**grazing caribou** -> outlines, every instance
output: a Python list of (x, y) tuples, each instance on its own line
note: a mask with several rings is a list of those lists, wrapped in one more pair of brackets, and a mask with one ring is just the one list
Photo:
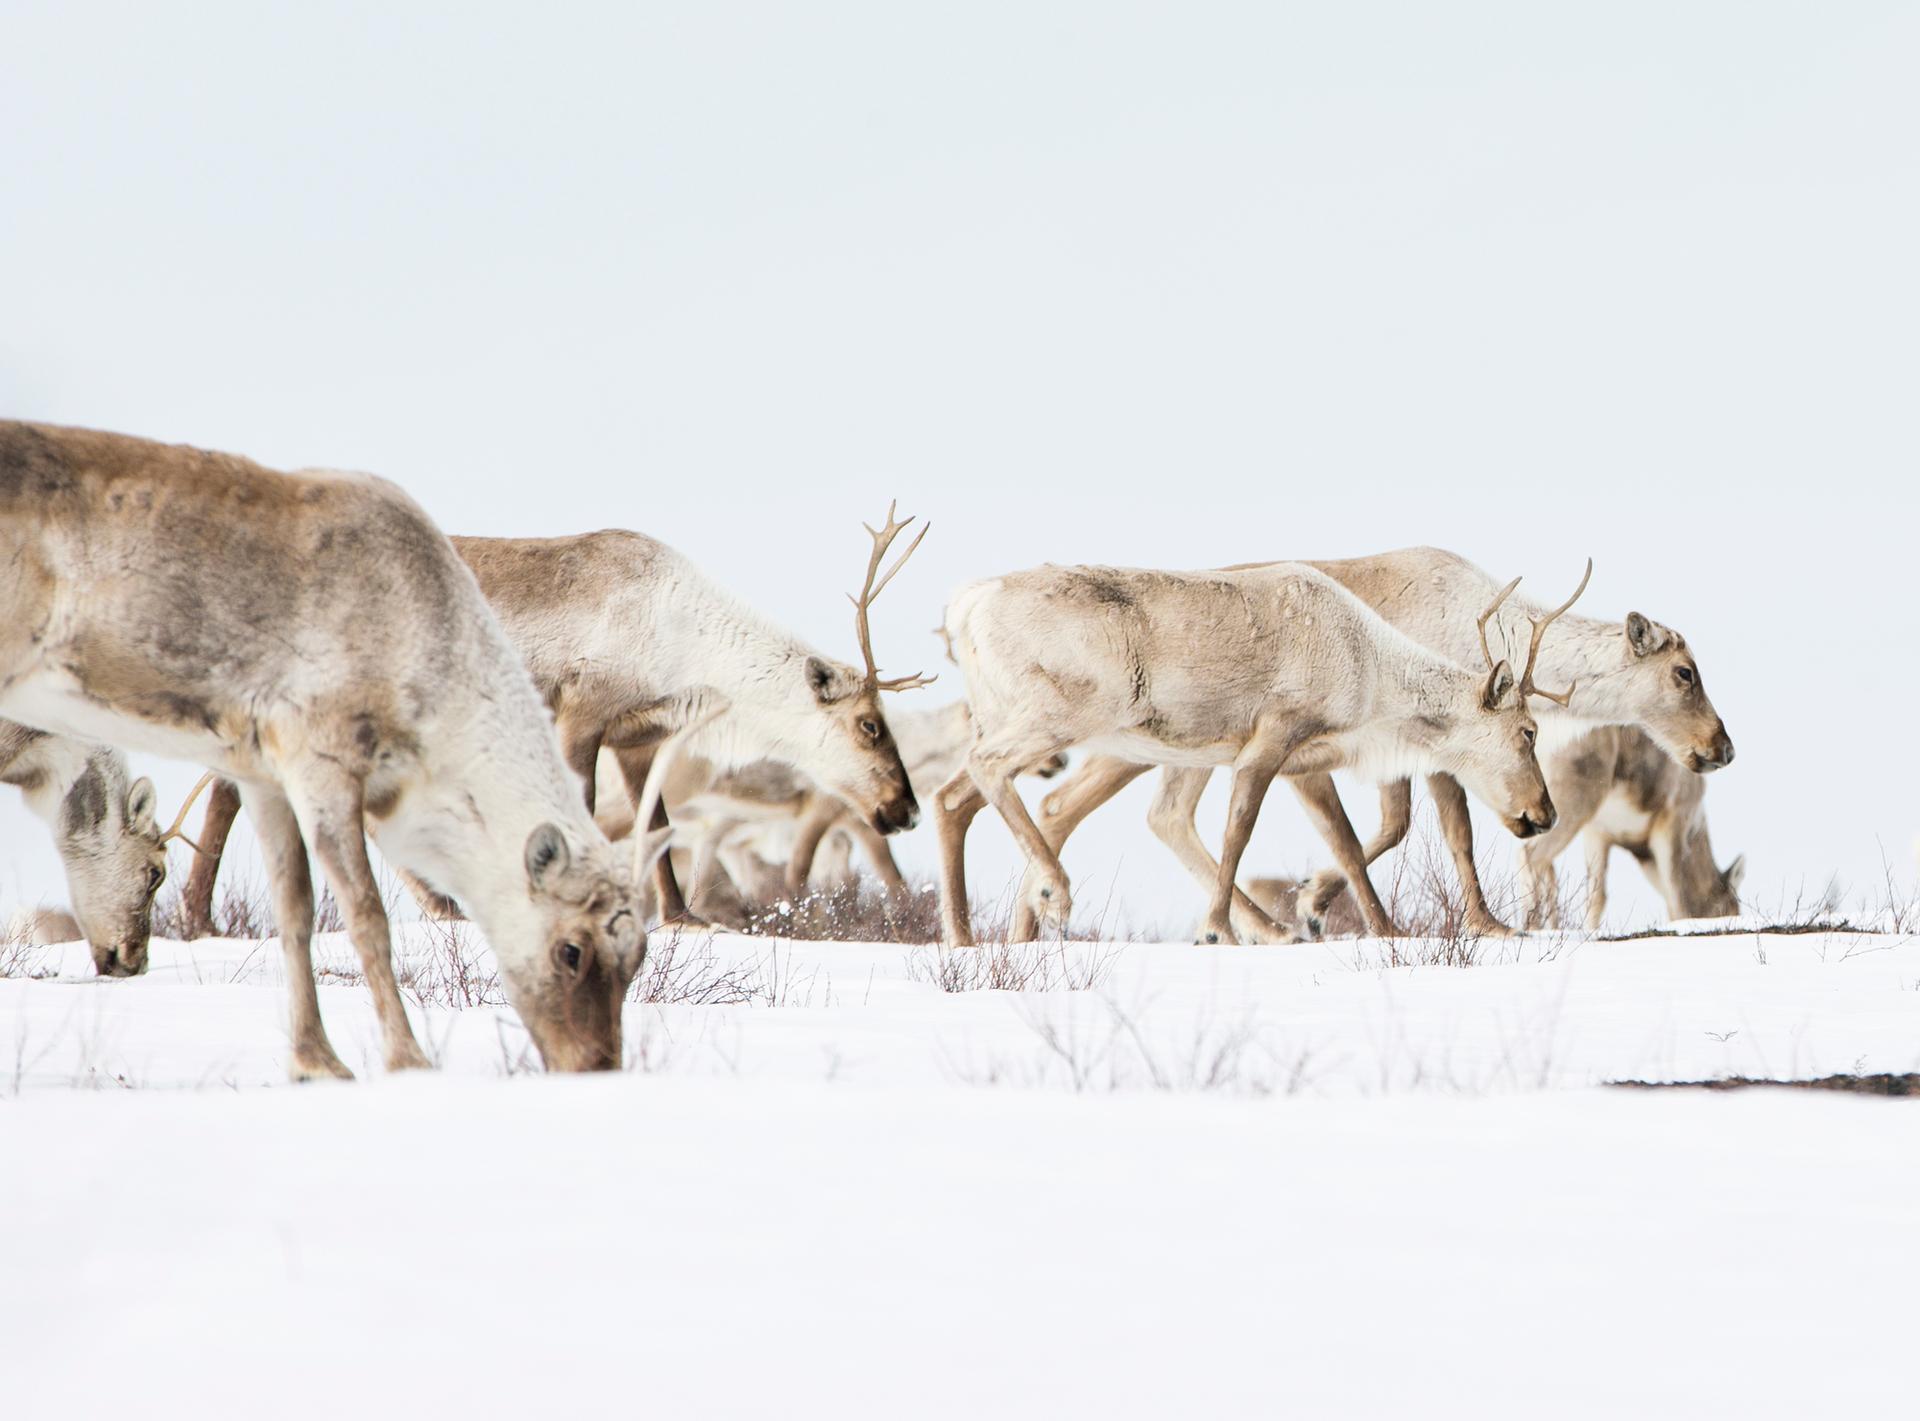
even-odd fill
[[(1076, 744), (1139, 766), (1234, 767), (1233, 801), (1202, 940), (1233, 942), (1234, 876), (1266, 790), (1275, 776), (1319, 776), (1347, 766), (1378, 774), (1442, 770), (1470, 782), (1521, 838), (1551, 827), (1555, 815), (1534, 754), (1535, 727), (1516, 677), (1504, 658), (1478, 673), (1421, 647), (1325, 574), (1305, 565), (1285, 563), (1204, 573), (1048, 566), (971, 584), (954, 596), (943, 624), (968, 683), (977, 734), (964, 766), (934, 797), (941, 844), (943, 934), (951, 944), (972, 941), (964, 874), (964, 833), (981, 806), (993, 804), (1029, 859), (1023, 899), (1036, 916), (1065, 924), (1071, 889), (1054, 848), (1033, 822), (1013, 786), (1018, 772)], [(1359, 843), (1336, 800), (1303, 795), (1336, 854), (1364, 882)], [(1276, 937), (1279, 929), (1241, 896), (1242, 910)]]
[(155, 788), (150, 778), (131, 779), (125, 755), (114, 749), (47, 733), (0, 719), (0, 782), (21, 789), (29, 810), (49, 826), (65, 871), (73, 917), (88, 943), (95, 968), (102, 976), (134, 976), (147, 969), (153, 900), (166, 874), (165, 838), (155, 818)]
[(1528, 927), (1560, 927), (1560, 908), (1555, 861), (1576, 836), (1583, 838), (1588, 882), (1586, 926), (1597, 931), (1605, 917), (1607, 864), (1613, 847), (1623, 848), (1642, 866), (1673, 919), (1723, 917), (1739, 914), (1738, 890), (1744, 870), (1744, 855), (1722, 870), (1714, 859), (1704, 807), (1705, 780), (1684, 770), (1645, 733), (1626, 727), (1603, 727), (1543, 755), (1541, 764), (1561, 817), (1553, 829), (1522, 846)]
[[(613, 530), (553, 539), (453, 537), (452, 544), (471, 570), (556, 722), (565, 760), (580, 782), (589, 814), (597, 805), (596, 763), (603, 748), (614, 752), (636, 803), (657, 750), (669, 738), (704, 720), (693, 743), (708, 763), (724, 768), (770, 759), (796, 767), (859, 815), (860, 827), (875, 838), (912, 827), (920, 812), (880, 703), (880, 693), (926, 685), (926, 677), (881, 678), (874, 659), (868, 617), (871, 604), (925, 537), (926, 526), (888, 570), (879, 570), (886, 553), (912, 519), (895, 522), (891, 507), (885, 528), (868, 531), (873, 539), (864, 587), (852, 600), (864, 672), (830, 659), (745, 606), (674, 549), (640, 533)], [(668, 855), (655, 859), (656, 909), (663, 918), (686, 918), (686, 905)], [(232, 800), (211, 803), (201, 840), (223, 842), (235, 808)], [(210, 921), (212, 873), (190, 879), (189, 918)], [(650, 828), (666, 828), (671, 793), (659, 798)]]
[[(1640, 725), (1671, 758), (1698, 774), (1731, 764), (1734, 749), (1723, 722), (1706, 696), (1696, 660), (1683, 636), (1637, 613), (1613, 622), (1578, 615), (1559, 617), (1552, 637), (1542, 643), (1539, 613), (1508, 594), (1483, 626), (1477, 614), (1501, 589), (1495, 579), (1459, 555), (1435, 548), (1413, 548), (1369, 557), (1307, 564), (1340, 583), (1396, 628), (1441, 656), (1462, 662), (1481, 654), (1489, 632), (1506, 648), (1527, 640), (1543, 680), (1568, 688), (1568, 700), (1544, 697), (1539, 722), (1551, 745), (1598, 724)], [(1040, 825), (1055, 851), (1090, 813), (1145, 770), (1116, 756), (1091, 757), (1042, 803)], [(1487, 906), (1473, 861), (1471, 822), (1459, 778), (1443, 772), (1425, 776), (1466, 898), (1466, 927), (1477, 934), (1509, 931)], [(1300, 917), (1311, 932), (1352, 879), (1370, 932), (1390, 936), (1395, 927), (1364, 880), (1343, 865), (1321, 872), (1300, 899)], [(1206, 781), (1202, 775), (1163, 788), (1155, 803), (1154, 828), (1191, 863), (1197, 839), (1190, 820)], [(1363, 853), (1368, 865), (1402, 841), (1411, 823), (1411, 778), (1397, 774), (1381, 786), (1381, 826)], [(1339, 804), (1330, 778), (1293, 781), (1296, 791)], [(1038, 927), (1035, 916), (1017, 903), (1013, 937), (1030, 937)], [(1252, 903), (1236, 898), (1236, 911), (1250, 930), (1259, 926)]]
[[(663, 788), (677, 825), (688, 816), (698, 821), (688, 834), (675, 834), (676, 847), (686, 846), (710, 886), (716, 881), (706, 867), (722, 857), (722, 845), (750, 851), (758, 861), (784, 865), (783, 882), (775, 893), (762, 872), (752, 872), (753, 885), (735, 880), (739, 896), (745, 904), (762, 907), (782, 896), (797, 898), (812, 884), (842, 882), (846, 874), (837, 862), (825, 875), (815, 873), (815, 854), (822, 842), (843, 835), (861, 848), (889, 895), (898, 899), (909, 890), (886, 842), (843, 802), (790, 767), (766, 761), (724, 771), (690, 753)], [(931, 709), (892, 711), (888, 719), (914, 794), (923, 798), (948, 781), (964, 762), (973, 737), (972, 717), (965, 701)], [(613, 753), (603, 753), (599, 761), (596, 818), (616, 841), (633, 827), (633, 814), (626, 794), (634, 775), (622, 771)], [(1036, 776), (1049, 779), (1066, 768), (1065, 756), (1056, 755), (1031, 768)]]
[(629, 869), (591, 820), (537, 690), (465, 565), (425, 513), (394, 485), (366, 475), (321, 471), (278, 473), (240, 457), (88, 430), (0, 422), (0, 713), (45, 730), (199, 762), (236, 782), (262, 839), (287, 966), (294, 1077), (349, 1076), (322, 1026), (310, 955), (314, 900), (306, 853), (310, 844), (344, 911), (378, 1014), (388, 1069), (427, 1066), (407, 1019), (392, 970), (388, 924), (366, 850), (369, 833), (389, 860), (464, 904), (495, 950), (505, 988), (549, 1070), (611, 1069), (621, 1064), (621, 1002), (646, 950)]

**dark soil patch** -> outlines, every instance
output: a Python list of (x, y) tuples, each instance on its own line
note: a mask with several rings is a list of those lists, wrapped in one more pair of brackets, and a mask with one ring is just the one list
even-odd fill
[(1772, 925), (1760, 928), (1745, 927), (1678, 931), (1668, 928), (1652, 927), (1629, 933), (1602, 937), (1599, 941), (1628, 941), (1655, 938), (1703, 938), (1745, 936), (1784, 936), (1862, 932), (1845, 919)]
[(1653, 1082), (1629, 1080), (1608, 1083), (1616, 1088), (1650, 1090), (1683, 1089), (1722, 1091), (1755, 1088), (1788, 1088), (1837, 1091), (1890, 1097), (1920, 1095), (1920, 1073), (1891, 1074), (1882, 1073), (1867, 1075), (1839, 1074), (1816, 1079), (1794, 1080), (1736, 1077), (1690, 1082)]

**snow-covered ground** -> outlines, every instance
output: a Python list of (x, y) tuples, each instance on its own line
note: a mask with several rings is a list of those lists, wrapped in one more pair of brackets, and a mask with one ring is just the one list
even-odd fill
[[(1803, 1091), (1621, 1092), (1604, 1080), (1920, 1070), (1920, 942), (1840, 932), (1604, 942), (1568, 937), (1480, 943), (1472, 967), (1380, 965), (1450, 956), (1449, 944), (1340, 942), (1279, 950), (1076, 944), (983, 958), (892, 946), (685, 940), (657, 989), (672, 1000), (629, 1007), (629, 1072), (585, 1080), (525, 1074), (523, 1033), (487, 989), (485, 956), (446, 929), (406, 928), (417, 1027), (442, 1072), (383, 1079), (363, 988), (328, 974), (321, 997), (335, 1043), (363, 1081), (288, 1088), (275, 944), (157, 944), (145, 979), (97, 982), (78, 946), (20, 957), (0, 990), (0, 1407), (8, 1416), (641, 1413), (664, 1416), (1911, 1415), (1908, 1305), (1920, 1267), (1920, 1103)], [(1029, 990), (954, 990), (996, 970)], [(351, 968), (344, 939), (320, 939), (325, 963)]]

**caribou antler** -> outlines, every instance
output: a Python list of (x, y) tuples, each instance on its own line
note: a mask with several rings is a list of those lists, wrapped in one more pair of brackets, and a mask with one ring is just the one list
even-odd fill
[(1487, 624), (1522, 579), (1517, 576), (1504, 587), (1477, 619), (1477, 626), (1480, 642), (1489, 670), (1494, 668), (1496, 661), (1490, 650), (1486, 632)]
[(1529, 617), (1532, 629), (1526, 668), (1520, 680), (1521, 696), (1536, 694), (1567, 707), (1577, 683), (1570, 683), (1565, 692), (1557, 693), (1536, 686), (1533, 681), (1533, 674), (1540, 645), (1546, 628), (1570, 608), (1584, 592), (1593, 571), (1593, 561), (1589, 557), (1582, 579), (1570, 597), (1543, 617)]
[(157, 842), (162, 848), (169, 842), (176, 839), (184, 843), (195, 852), (204, 856), (206, 851), (182, 832), (182, 826), (190, 810), (197, 799), (216, 778), (215, 772), (209, 771), (203, 775), (187, 796), (173, 822)]
[[(1587, 587), (1593, 568), (1593, 561), (1589, 558), (1582, 578), (1572, 595), (1556, 608), (1542, 616), (1527, 615), (1531, 625), (1530, 645), (1524, 670), (1519, 679), (1520, 694), (1523, 699), (1529, 695), (1537, 695), (1567, 707), (1577, 683), (1570, 684), (1564, 692), (1553, 692), (1537, 686), (1532, 679), (1545, 630), (1577, 601)], [(1486, 632), (1487, 623), (1522, 580), (1517, 577), (1506, 585), (1478, 618), (1477, 624), (1481, 646), (1490, 668), (1494, 663)]]
[(903, 691), (931, 684), (938, 677), (916, 674), (894, 679), (881, 679), (872, 650), (868, 613), (873, 602), (917, 548), (931, 527), (925, 524), (910, 545), (882, 576), (879, 572), (881, 562), (899, 534), (912, 523), (913, 518), (896, 521), (897, 500), (890, 502), (885, 528), (877, 531), (862, 523), (874, 542), (862, 592), (856, 596), (848, 595), (856, 609), (856, 632), (866, 667), (866, 684), (876, 690)]

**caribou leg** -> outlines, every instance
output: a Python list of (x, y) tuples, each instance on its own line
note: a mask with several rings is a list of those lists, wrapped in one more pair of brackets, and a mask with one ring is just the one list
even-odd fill
[[(1380, 826), (1364, 848), (1364, 863), (1369, 866), (1402, 842), (1409, 831), (1411, 819), (1411, 781), (1402, 779), (1380, 786)], [(1322, 932), (1326, 915), (1348, 886), (1347, 874), (1338, 868), (1327, 868), (1316, 873), (1300, 899), (1305, 909), (1298, 913), (1305, 931), (1313, 937)], [(1297, 791), (1303, 781), (1295, 780)]]
[(1370, 882), (1365, 854), (1329, 774), (1314, 773), (1289, 780), (1296, 795), (1307, 809), (1322, 837), (1332, 851), (1343, 876), (1354, 889), (1369, 932), (1376, 936), (1398, 936), (1399, 932)]
[[(1191, 874), (1211, 893), (1217, 882), (1220, 867), (1203, 843), (1193, 819), (1212, 772), (1203, 768), (1162, 767), (1160, 786), (1149, 809), (1149, 826)], [(1229, 918), (1235, 933), (1242, 942), (1283, 943), (1297, 941), (1296, 936), (1277, 923), (1235, 885)]]
[(268, 784), (248, 784), (241, 792), (259, 837), (274, 899), (275, 914), (280, 932), (288, 991), (292, 1053), (289, 1073), (295, 1081), (328, 1077), (351, 1079), (353, 1074), (341, 1061), (327, 1037), (320, 1014), (310, 948), (315, 903), (306, 847), (291, 805), (278, 788)]
[[(1075, 829), (1090, 814), (1151, 767), (1107, 756), (1093, 756), (1041, 801), (1039, 821), (1043, 835), (1056, 856)], [(1038, 918), (1027, 902), (1029, 884), (1024, 882), (1015, 904), (1009, 940), (1013, 942), (1032, 941), (1037, 934)]]
[(1464, 790), (1450, 774), (1436, 773), (1427, 777), (1428, 789), (1435, 802), (1440, 824), (1456, 869), (1465, 901), (1465, 928), (1469, 933), (1497, 936), (1509, 935), (1512, 929), (1492, 913), (1485, 901), (1473, 855), (1472, 827)]
[[(672, 867), (670, 853), (661, 853), (653, 862), (652, 877), (656, 900), (656, 910), (662, 923), (677, 923), (689, 928), (708, 926), (690, 911)], [(661, 741), (657, 740), (650, 744), (616, 748), (613, 753), (636, 809), (644, 794), (645, 783)], [(664, 797), (657, 799), (647, 830), (654, 831), (668, 827), (669, 823)]]
[(1551, 760), (1548, 786), (1557, 814), (1555, 825), (1545, 832), (1522, 842), (1519, 851), (1524, 899), (1524, 924), (1528, 929), (1561, 926), (1556, 862), (1590, 823), (1611, 791), (1614, 762), (1610, 757), (1582, 765), (1590, 757), (1583, 753), (1569, 767), (1561, 757)]
[(343, 910), (381, 1028), (387, 1070), (429, 1069), (431, 1065), (413, 1034), (398, 992), (392, 960), (390, 927), (367, 853), (362, 784), (355, 778), (342, 774), (327, 777), (332, 783), (295, 785), (293, 791), (301, 818), (309, 828), (313, 850)]
[(843, 801), (822, 791), (811, 791), (804, 802), (797, 829), (795, 843), (786, 868), (785, 885), (788, 896), (797, 901), (805, 896), (809, 877), (821, 843), (828, 831), (847, 809)]
[(1055, 741), (1015, 743), (1011, 749), (990, 749), (977, 741), (969, 755), (967, 769), (974, 783), (1003, 820), (1029, 861), (1021, 895), (1037, 915), (1056, 921), (1064, 929), (1071, 916), (1071, 893), (1068, 878), (1056, 852), (1036, 825), (1017, 789), (1016, 778), (1029, 766), (1066, 747)]
[(882, 882), (885, 893), (894, 902), (904, 901), (911, 893), (885, 838), (856, 815), (848, 813), (844, 818), (843, 825), (859, 845)]
[(940, 854), (940, 890), (943, 940), (947, 946), (968, 946), (974, 944), (964, 869), (964, 842), (970, 823), (987, 802), (964, 765), (933, 797)]
[(1598, 931), (1602, 925), (1607, 904), (1607, 881), (1609, 861), (1612, 845), (1603, 834), (1591, 833), (1585, 837), (1584, 844), (1587, 885), (1586, 923), (1589, 930)]
[[(1201, 943), (1236, 943), (1236, 937), (1231, 924), (1231, 909), (1236, 888), (1235, 881), (1241, 859), (1268, 789), (1283, 757), (1258, 752), (1250, 757), (1244, 750), (1235, 767), (1226, 829), (1215, 887), (1201, 936)], [(1248, 749), (1259, 745), (1257, 738)]]
[(228, 836), (241, 807), (241, 792), (232, 781), (223, 777), (215, 780), (211, 789), (198, 841), (200, 852), (193, 856), (187, 879), (182, 891), (182, 905), (186, 921), (186, 934), (191, 939), (215, 936), (218, 931), (213, 918), (213, 905), (216, 882)]

